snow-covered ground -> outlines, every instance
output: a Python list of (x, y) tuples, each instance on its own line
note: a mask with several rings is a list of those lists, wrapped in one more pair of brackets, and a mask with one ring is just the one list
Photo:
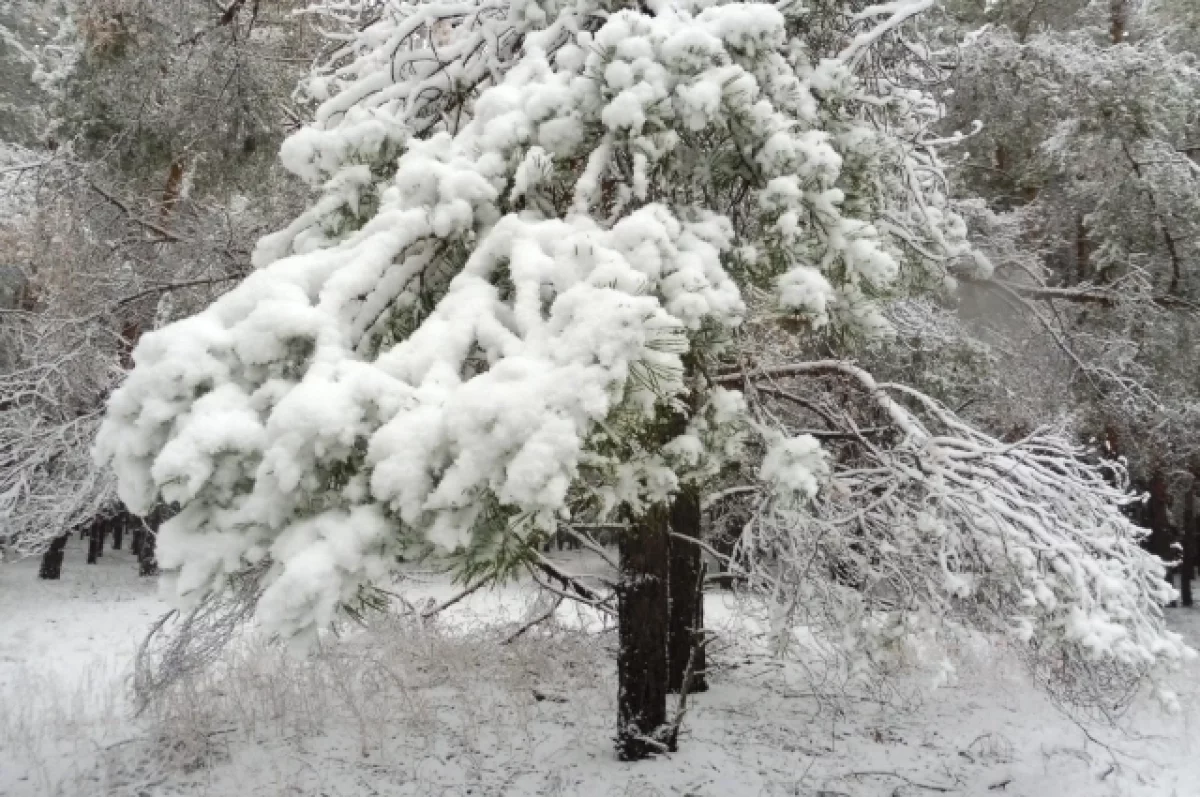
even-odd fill
[[(1136, 707), (1124, 730), (1077, 725), (1054, 710), (1000, 651), (987, 651), (965, 661), (958, 684), (920, 697), (896, 694), (888, 703), (866, 694), (832, 701), (802, 668), (755, 657), (738, 644), (719, 650), (713, 690), (694, 698), (680, 752), (649, 763), (621, 764), (611, 752), (615, 686), (611, 633), (528, 635), (507, 646), (499, 643), (534, 600), (520, 585), (469, 597), (430, 625), (393, 620), (302, 657), (249, 640), (237, 646), (212, 676), (177, 692), (155, 714), (132, 718), (124, 686), (137, 640), (165, 608), (126, 552), (108, 552), (97, 566), (85, 566), (78, 544), (69, 552), (62, 582), (38, 582), (34, 561), (0, 566), (0, 795), (100, 795), (325, 795), (329, 797), (413, 795), (637, 795), (863, 797), (936, 794), (1037, 797), (1200, 796), (1200, 691), (1191, 672), (1178, 677), (1185, 710), (1167, 717), (1150, 705)], [(453, 586), (435, 579), (409, 586), (405, 595), (420, 604), (454, 595)], [(1172, 620), (1195, 642), (1200, 642), (1200, 613), (1174, 611)], [(710, 598), (710, 616), (728, 618), (720, 595)]]

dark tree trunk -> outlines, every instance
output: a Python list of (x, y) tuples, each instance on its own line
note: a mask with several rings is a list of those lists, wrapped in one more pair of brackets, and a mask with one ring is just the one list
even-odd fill
[(1120, 44), (1125, 40), (1127, 31), (1128, 17), (1128, 0), (1110, 0), (1110, 40), (1113, 45)]
[[(704, 622), (703, 607), (703, 561), (701, 549), (697, 544), (677, 538), (668, 538), (669, 553), (668, 606), (668, 691), (679, 694), (683, 689), (689, 660), (695, 650), (691, 681), (687, 689), (693, 692), (706, 691), (704, 649), (700, 642)], [(668, 521), (671, 531), (700, 541), (702, 516), (699, 491), (692, 486), (683, 484), (671, 502)], [(695, 359), (690, 354), (684, 358), (685, 378), (692, 386), (688, 415), (694, 414), (700, 409), (702, 388), (698, 381), (699, 370)], [(666, 433), (668, 440), (687, 433), (689, 416), (673, 412)]]
[(156, 557), (156, 540), (159, 527), (167, 519), (168, 513), (164, 507), (160, 506), (154, 509), (144, 518), (136, 519), (138, 532), (138, 536), (136, 544), (139, 563), (139, 572), (141, 576), (156, 576), (160, 573)]
[(130, 549), (132, 554), (140, 559), (140, 554), (145, 534), (140, 518), (133, 518), (133, 527), (131, 533), (131, 542)]
[(139, 574), (146, 577), (158, 575), (159, 571), (156, 555), (156, 545), (157, 523), (154, 528), (144, 530), (138, 556), (139, 564)]
[(1185, 506), (1184, 519), (1181, 531), (1182, 543), (1182, 559), (1180, 569), (1180, 583), (1181, 605), (1185, 607), (1193, 607), (1192, 581), (1195, 569), (1196, 537), (1195, 494), (1190, 490), (1185, 496)]
[[(707, 691), (704, 648), (701, 643), (704, 622), (703, 593), (704, 566), (701, 547), (691, 542), (673, 537), (669, 540), (670, 552), (669, 577), (668, 690), (673, 693), (682, 692), (689, 661), (694, 655), (692, 680), (688, 687), (689, 692)], [(699, 495), (694, 489), (686, 488), (679, 492), (671, 504), (670, 525), (673, 532), (700, 539), (701, 529), (701, 509)]]
[(103, 521), (94, 519), (90, 525), (88, 540), (87, 564), (96, 564), (101, 556), (102, 556), (105, 532), (105, 525)]
[(1076, 251), (1077, 282), (1082, 283), (1087, 281), (1090, 276), (1090, 244), (1084, 215), (1080, 214), (1077, 218), (1075, 247)]
[[(1144, 543), (1144, 547), (1167, 563), (1177, 561), (1180, 553), (1172, 547), (1172, 531), (1170, 521), (1168, 483), (1163, 471), (1159, 468), (1151, 474), (1148, 491), (1148, 499), (1143, 511), (1143, 523), (1150, 531)], [(1166, 580), (1173, 584), (1177, 567), (1167, 567)]]
[(1167, 483), (1164, 473), (1157, 470), (1151, 475), (1146, 492), (1149, 494), (1137, 520), (1150, 531), (1145, 540), (1145, 548), (1166, 561), (1172, 560)]
[(669, 508), (658, 506), (651, 509), (620, 541), (620, 582), (617, 589), (619, 633), (618, 669), (618, 715), (617, 748), (619, 758), (624, 761), (642, 760), (664, 750), (668, 667), (667, 654), (669, 551)]
[(128, 518), (124, 511), (114, 518), (112, 525), (112, 550), (122, 550), (123, 539)]
[(65, 557), (65, 549), (70, 536), (70, 531), (54, 539), (47, 551), (43, 555), (39, 571), (39, 578), (46, 580), (57, 580), (61, 578), (62, 565)]

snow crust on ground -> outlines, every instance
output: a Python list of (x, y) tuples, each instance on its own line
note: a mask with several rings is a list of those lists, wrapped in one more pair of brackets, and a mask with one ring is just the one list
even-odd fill
[[(733, 641), (716, 651), (712, 691), (693, 697), (680, 753), (649, 762), (623, 765), (612, 753), (615, 682), (612, 633), (531, 633), (508, 645), (500, 644), (536, 601), (521, 584), (474, 594), (428, 625), (396, 620), (352, 634), (305, 658), (252, 640), (238, 644), (215, 675), (182, 691), (156, 716), (132, 717), (125, 682), (138, 639), (166, 608), (127, 552), (106, 552), (99, 565), (84, 565), (82, 545), (74, 541), (60, 582), (38, 582), (33, 560), (0, 566), (0, 796), (325, 795), (331, 797), (413, 795), (634, 795), (872, 797), (937, 794), (1036, 797), (1192, 797), (1200, 793), (1200, 689), (1189, 671), (1177, 678), (1184, 710), (1169, 717), (1150, 704), (1135, 706), (1123, 730), (1074, 723), (1055, 710), (1000, 648), (967, 653), (956, 685), (929, 693), (903, 688), (886, 701), (864, 691), (836, 701), (827, 696), (833, 685), (814, 682), (815, 663), (785, 665), (757, 655), (739, 636), (727, 596), (709, 596), (709, 617)], [(417, 577), (403, 591), (419, 607), (444, 601), (458, 591), (445, 578)], [(1200, 611), (1172, 610), (1172, 623), (1195, 645), (1200, 642)], [(593, 623), (595, 618), (563, 616), (562, 627)]]

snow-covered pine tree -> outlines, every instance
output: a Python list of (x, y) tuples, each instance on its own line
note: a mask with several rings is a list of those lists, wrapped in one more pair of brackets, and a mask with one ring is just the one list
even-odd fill
[[(927, 0), (872, 5), (846, 0), (812, 4), (486, 0), (480, 3), (336, 4), (328, 18), (344, 42), (303, 88), (319, 104), (313, 122), (283, 144), (283, 163), (321, 192), (308, 211), (257, 247), (255, 274), (204, 312), (143, 337), (128, 381), (112, 396), (97, 455), (116, 469), (123, 500), (142, 513), (162, 501), (180, 509), (161, 529), (158, 556), (181, 600), (196, 602), (246, 575), (262, 581), (257, 613), (264, 626), (287, 636), (310, 637), (344, 608), (361, 604), (404, 554), (432, 551), (454, 558), (469, 579), (538, 564), (538, 545), (564, 521), (624, 525), (621, 549), (618, 751), (626, 759), (644, 758), (671, 744), (666, 728), (668, 540), (672, 499), (684, 488), (703, 490), (725, 467), (750, 456), (762, 462), (763, 481), (793, 508), (814, 497), (828, 466), (813, 436), (766, 435), (752, 454), (740, 445), (749, 430), (761, 428), (718, 364), (742, 359), (735, 342), (749, 302), (763, 317), (869, 339), (888, 331), (874, 299), (913, 284), (938, 283), (946, 263), (967, 253), (962, 222), (950, 211), (930, 126), (939, 108), (911, 83), (925, 64), (919, 43), (901, 39), (904, 23), (930, 5)], [(919, 428), (895, 412), (912, 445), (928, 449)]]

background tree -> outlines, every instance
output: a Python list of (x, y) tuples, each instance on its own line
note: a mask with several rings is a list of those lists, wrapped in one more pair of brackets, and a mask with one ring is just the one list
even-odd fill
[(1148, 495), (1147, 524), (1151, 515), (1163, 518), (1147, 542), (1163, 559), (1175, 560), (1176, 523), (1171, 522), (1187, 491), (1185, 474), (1195, 449), (1195, 305), (1200, 168), (1189, 153), (1199, 119), (1194, 44), (1178, 25), (1182, 8), (1173, 4), (1069, 3), (1039, 3), (1034, 25), (1014, 7), (998, 2), (983, 10), (967, 2), (948, 5), (954, 37), (971, 30), (947, 97), (947, 130), (964, 129), (978, 119), (983, 128), (963, 143), (963, 159), (954, 163), (960, 195), (980, 197), (966, 213), (995, 272), (984, 281), (967, 276), (961, 297), (969, 324), (962, 330), (986, 349), (1008, 353), (1000, 389), (977, 391), (971, 413), (1000, 433), (1032, 427), (1056, 416), (1081, 440), (1098, 442), (1128, 462), (1137, 490)]
[[(275, 163), (274, 152), (284, 132), (290, 94), (304, 58), (306, 29), (283, 5), (235, 4), (224, 14), (199, 1), (165, 4), (88, 0), (59, 17), (58, 33), (36, 48), (10, 36), (44, 96), (31, 118), (54, 120), (42, 128), (41, 149), (24, 149), (0, 175), (5, 261), (11, 293), (0, 326), (5, 363), (0, 376), (0, 506), (11, 555), (30, 555), (117, 510), (112, 477), (96, 468), (89, 455), (103, 403), (130, 363), (129, 354), (142, 332), (201, 307), (245, 274), (251, 243), (287, 209), (295, 197)], [(61, 566), (47, 561), (46, 574)]]

